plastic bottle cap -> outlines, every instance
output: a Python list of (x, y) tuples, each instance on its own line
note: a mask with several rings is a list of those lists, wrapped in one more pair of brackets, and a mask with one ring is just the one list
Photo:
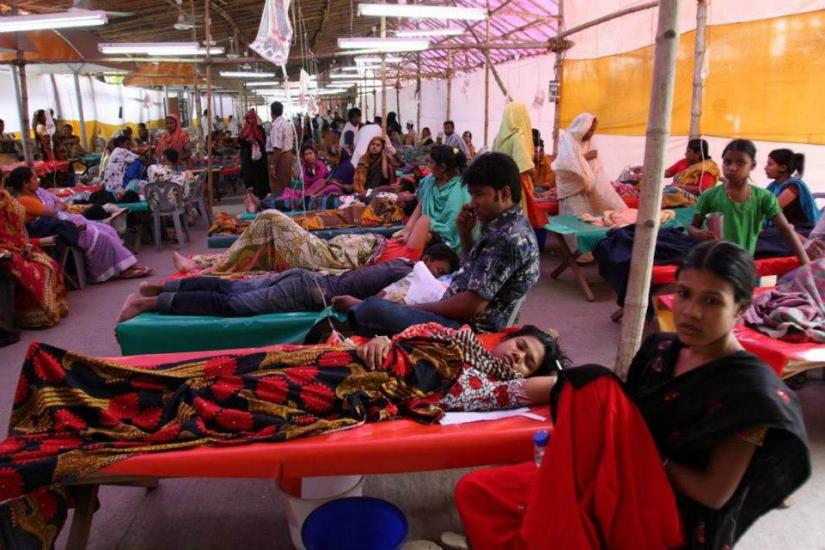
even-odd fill
[(550, 435), (548, 430), (539, 430), (534, 433), (533, 437), (533, 441), (534, 445), (543, 447), (547, 445), (549, 441)]

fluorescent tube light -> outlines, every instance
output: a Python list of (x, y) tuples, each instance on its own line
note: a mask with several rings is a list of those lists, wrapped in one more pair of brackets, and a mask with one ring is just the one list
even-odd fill
[(358, 8), (358, 16), (393, 17), (405, 18), (481, 21), (487, 19), (487, 11), (483, 8), (476, 8), (426, 5), (381, 4), (359, 3)]
[(440, 28), (438, 29), (405, 30), (400, 30), (395, 33), (395, 36), (402, 38), (427, 37), (456, 36), (464, 34), (464, 30), (456, 28)]
[[(283, 87), (285, 82), (279, 81), (259, 81), (257, 82), (250, 82), (244, 83), (245, 87), (253, 88), (268, 87)], [(298, 82), (293, 80), (293, 82), (289, 82), (289, 86), (292, 88), (298, 88), (302, 85)], [(314, 79), (309, 82), (309, 88), (314, 88), (318, 87), (318, 82)]]
[[(136, 55), (163, 56), (198, 55), (207, 55), (207, 49), (196, 42), (162, 42), (128, 43), (104, 43), (98, 44), (98, 49), (101, 53), (109, 55), (125, 54)], [(218, 55), (224, 53), (224, 48), (220, 47), (209, 47), (209, 54)]]
[(338, 38), (338, 47), (342, 49), (350, 50), (354, 49), (359, 50), (370, 50), (373, 52), (397, 52), (420, 51), (425, 50), (429, 48), (429, 41), (425, 39), (395, 38), (357, 37), (346, 37), (344, 38)]
[(220, 71), (220, 76), (224, 78), (274, 78), (276, 75), (272, 72), (263, 72), (241, 71)]
[(74, 10), (70, 11), (47, 14), (7, 16), (0, 17), (0, 33), (41, 30), (98, 26), (106, 24), (108, 20), (105, 11)]

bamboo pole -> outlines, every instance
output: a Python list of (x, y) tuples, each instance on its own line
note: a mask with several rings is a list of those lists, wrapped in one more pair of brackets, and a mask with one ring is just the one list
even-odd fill
[[(28, 92), (25, 67), (24, 53), (20, 45), (20, 34), (16, 32), (16, 43), (17, 47), (16, 58), (16, 62), (18, 78), (14, 80), (16, 88), (21, 128), (21, 142), (26, 163), (33, 163), (33, 146), (30, 140), (29, 128), (30, 124), (28, 113), (29, 108), (28, 103)], [(17, 0), (12, 0), (11, 7), (12, 15), (18, 15), (18, 9)]]
[(83, 98), (81, 89), (79, 73), (81, 66), (77, 67), (79, 68), (73, 70), (73, 76), (77, 101), (78, 107), (78, 112), (80, 127), (80, 136), (83, 147), (87, 150), (89, 149), (83, 103)]
[[(381, 125), (382, 129), (382, 135), (387, 136), (387, 99), (386, 78), (387, 80), (386, 71), (386, 53), (382, 53), (381, 60), (381, 77), (382, 85), (381, 83), (382, 99), (381, 109), (382, 115), (382, 121)], [(386, 17), (381, 17), (381, 38), (386, 38)]]
[[(198, 73), (197, 66), (193, 64), (193, 105), (195, 109), (195, 114), (198, 121), (197, 127), (198, 148), (202, 147), (204, 141), (203, 130), (203, 124), (201, 119), (202, 113), (202, 105), (199, 87), (198, 86)], [(196, 16), (194, 0), (190, 0), (191, 15), (193, 20), (197, 20)], [(192, 40), (197, 43), (198, 42), (197, 33), (197, 24), (192, 29)], [(195, 124), (195, 120), (193, 117), (192, 123), (193, 127)]]
[[(553, 147), (553, 155), (558, 155), (558, 147), (561, 118), (562, 91), (563, 79), (563, 65), (566, 49), (560, 48), (555, 51), (554, 79), (558, 84), (558, 98), (555, 103), (554, 108)], [(564, 16), (564, 1), (558, 3), (559, 8), (558, 17), (558, 30), (562, 29), (565, 21)]]
[(169, 97), (168, 86), (164, 85), (163, 87), (164, 99), (164, 110), (163, 108), (164, 115), (164, 119), (168, 117), (169, 115)]
[(702, 103), (704, 82), (703, 77), (703, 72), (706, 50), (707, 0), (697, 0), (697, 20), (695, 37), (694, 67), (691, 112), (690, 128), (689, 135), (691, 139), (699, 137), (701, 130)]
[(617, 374), (624, 379), (630, 364), (641, 343), (647, 312), (654, 253), (659, 226), (659, 213), (662, 195), (661, 176), (663, 171), (666, 142), (670, 133), (676, 60), (679, 40), (678, 26), (679, 0), (662, 0), (659, 7), (652, 88), (645, 147), (644, 170), (638, 217), (632, 253), (631, 268), (624, 311), (616, 368)]
[[(484, 118), (483, 143), (486, 148), (489, 142), (489, 122), (490, 100), (490, 69), (489, 60), (485, 59), (485, 64), (484, 85), (485, 89), (484, 102)], [(490, 38), (490, 19), (492, 16), (490, 9), (490, 0), (486, 0), (486, 7), (488, 15), (485, 21), (485, 42), (489, 42)]]
[(445, 120), (451, 120), (452, 89), (452, 75), (453, 71), (452, 66), (452, 52), (448, 50), (447, 55), (447, 73), (446, 75), (447, 79), (446, 116)]
[[(417, 57), (416, 91), (416, 126), (415, 130), (417, 135), (420, 139), (421, 133), (421, 94), (422, 90), (421, 85), (421, 56), (418, 52)], [(419, 141), (416, 138), (416, 143)]]
[(21, 142), (23, 150), (24, 158), (26, 162), (32, 162), (33, 158), (31, 147), (28, 137), (28, 127), (29, 123), (27, 115), (27, 106), (23, 104), (21, 88), (19, 82), (19, 74), (15, 69), (11, 74), (15, 92), (15, 97), (17, 101), (19, 123), (21, 127)]
[(557, 38), (563, 38), (612, 20), (634, 13), (661, 6), (665, 2), (660, 2), (656, 0), (647, 3), (616, 11), (572, 28), (560, 34)]
[(207, 170), (207, 207), (209, 210), (209, 215), (206, 219), (211, 219), (213, 204), (213, 195), (214, 181), (213, 166), (212, 143), (212, 133), (214, 114), (214, 109), (212, 99), (212, 77), (213, 69), (210, 62), (211, 58), (209, 54), (212, 36), (211, 31), (211, 0), (204, 0), (205, 6), (205, 10), (204, 21), (207, 50), (206, 57), (206, 68), (207, 104), (209, 108), (209, 112), (207, 118), (207, 136), (206, 140)]
[[(500, 49), (489, 44), (484, 44), (481, 48), (485, 58), (486, 62), (490, 69), (500, 89), (508, 102), (513, 100), (506, 88), (498, 72), (492, 62), (490, 55), (490, 48)], [(474, 29), (469, 25), (465, 23), (463, 26), (472, 34), (477, 43), (481, 41)], [(547, 44), (549, 47), (549, 42)]]

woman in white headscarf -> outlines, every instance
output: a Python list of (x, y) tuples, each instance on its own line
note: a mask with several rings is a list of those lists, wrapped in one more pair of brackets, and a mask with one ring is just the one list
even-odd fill
[[(597, 150), (593, 149), (591, 139), (597, 127), (598, 121), (594, 115), (587, 113), (580, 113), (572, 122), (569, 127), (561, 132), (557, 157), (551, 166), (556, 174), (557, 191), (560, 203), (559, 208), (560, 215), (572, 215), (579, 216), (586, 213), (597, 214), (610, 210), (627, 208), (625, 204), (604, 176)], [(575, 249), (575, 237), (566, 240), (571, 249)]]

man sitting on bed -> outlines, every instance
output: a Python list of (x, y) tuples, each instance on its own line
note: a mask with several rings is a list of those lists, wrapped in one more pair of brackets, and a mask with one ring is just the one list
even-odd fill
[[(388, 262), (361, 268), (338, 275), (325, 275), (304, 269), (292, 269), (281, 273), (261, 275), (250, 279), (234, 281), (213, 277), (195, 277), (172, 280), (164, 283), (141, 283), (138, 294), (131, 294), (121, 310), (118, 322), (123, 322), (145, 312), (155, 312), (174, 315), (195, 315), (229, 317), (285, 312), (321, 311), (334, 296), (349, 295), (364, 298), (374, 295), (389, 286), (406, 278), (414, 269), (414, 263), (405, 259), (396, 259)], [(446, 275), (458, 267), (458, 257), (448, 245), (436, 244), (425, 249), (421, 261), (435, 277)]]
[[(336, 298), (333, 305), (340, 311), (348, 311), (351, 326), (363, 335), (396, 334), (413, 325), (434, 322), (455, 329), (467, 323), (480, 332), (497, 332), (505, 327), (518, 301), (527, 294), (539, 278), (539, 255), (535, 235), (520, 206), (521, 188), (519, 170), (511, 157), (501, 153), (488, 153), (478, 157), (462, 176), (463, 184), (467, 186), (471, 197), (458, 216), (457, 223), (464, 253), (461, 266), (441, 300), (407, 306), (374, 297), (362, 301), (344, 296)], [(481, 235), (476, 243), (473, 230), (479, 221), (482, 227)]]

